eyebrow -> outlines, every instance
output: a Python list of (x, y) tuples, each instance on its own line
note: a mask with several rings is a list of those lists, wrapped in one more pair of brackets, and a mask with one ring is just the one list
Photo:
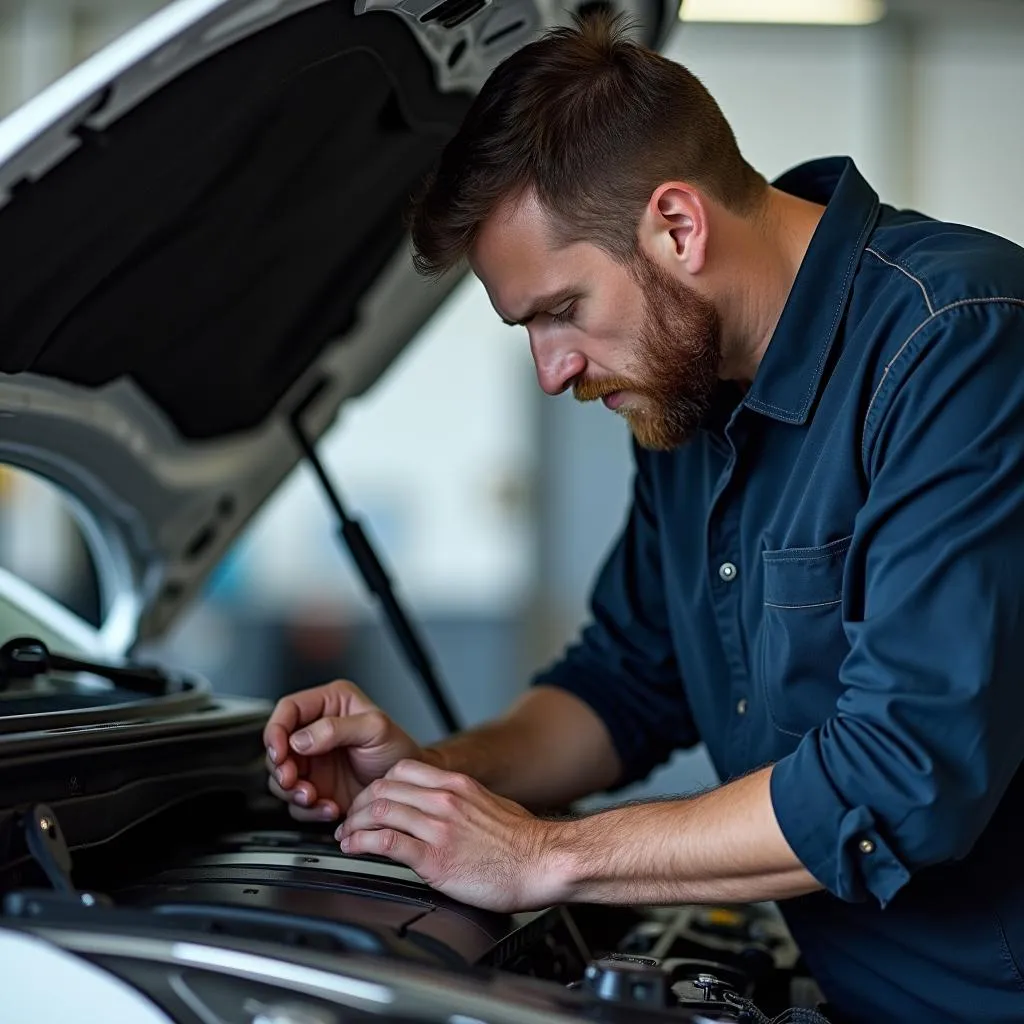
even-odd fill
[(566, 287), (537, 298), (519, 319), (510, 319), (499, 313), (499, 316), (503, 323), (509, 326), (525, 326), (533, 320), (535, 316), (578, 296), (580, 292), (579, 287)]

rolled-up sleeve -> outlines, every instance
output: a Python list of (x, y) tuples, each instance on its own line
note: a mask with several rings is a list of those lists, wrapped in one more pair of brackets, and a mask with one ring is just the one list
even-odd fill
[(657, 525), (654, 518), (650, 476), (643, 452), (634, 446), (635, 469), (632, 506), (625, 526), (599, 574), (591, 598), (592, 621), (558, 663), (534, 677), (533, 684), (557, 686), (580, 698), (593, 709), (606, 726), (623, 766), (620, 786), (644, 777), (678, 748), (696, 745), (698, 737), (683, 688), (668, 626)]
[(966, 303), (931, 318), (902, 349), (877, 390), (865, 422), (864, 456), (870, 496), (858, 516), (846, 570), (846, 631), (851, 647), (839, 673), (842, 690), (833, 716), (803, 737), (795, 751), (774, 765), (770, 790), (779, 825), (798, 858), (827, 889), (847, 901), (875, 898), (884, 907), (918, 869), (966, 856), (985, 827), (1024, 756), (1024, 308), (1009, 302)]

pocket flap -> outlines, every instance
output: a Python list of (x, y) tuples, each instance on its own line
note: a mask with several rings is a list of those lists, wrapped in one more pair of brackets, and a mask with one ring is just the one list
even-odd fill
[(844, 567), (852, 535), (819, 547), (767, 550), (762, 553), (764, 568), (764, 602), (766, 606), (778, 608), (811, 608), (841, 603)]

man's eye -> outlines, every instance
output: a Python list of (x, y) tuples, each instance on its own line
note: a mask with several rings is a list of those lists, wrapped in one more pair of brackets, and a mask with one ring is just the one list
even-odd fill
[(555, 313), (549, 314), (553, 323), (562, 323), (571, 322), (574, 317), (576, 310), (576, 302), (574, 301), (568, 305), (565, 309)]

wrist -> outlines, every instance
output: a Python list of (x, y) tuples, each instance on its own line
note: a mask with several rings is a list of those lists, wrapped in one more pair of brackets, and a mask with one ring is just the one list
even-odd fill
[(432, 747), (420, 747), (420, 761), (438, 769), (446, 771), (449, 770), (443, 751), (438, 748)]
[(540, 834), (535, 872), (536, 881), (543, 898), (537, 902), (548, 905), (572, 902), (578, 898), (579, 888), (583, 878), (583, 858), (580, 851), (585, 847), (581, 820), (557, 821), (539, 820)]

